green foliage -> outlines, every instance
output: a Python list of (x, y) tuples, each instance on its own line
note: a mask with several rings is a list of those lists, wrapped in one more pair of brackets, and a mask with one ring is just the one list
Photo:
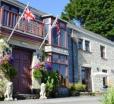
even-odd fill
[(114, 0), (70, 0), (70, 2), (66, 5), (64, 10), (61, 15), (61, 18), (66, 20), (70, 22), (74, 20), (79, 20), (84, 28), (85, 28), (96, 33), (101, 34), (101, 35), (109, 38), (113, 36), (114, 36)]
[[(55, 72), (51, 71), (53, 72), (48, 72), (48, 76), (46, 84), (48, 85), (46, 86), (50, 86), (50, 88), (52, 88), (57, 87), (58, 83), (58, 74), (59, 73)], [(53, 87), (51, 87), (51, 86), (52, 86)]]
[(6, 79), (7, 77), (7, 80), (11, 80), (16, 76), (17, 72), (15, 68), (10, 64), (7, 62), (2, 64), (1, 63), (0, 68), (1, 70), (5, 76)]
[(70, 87), (70, 95), (75, 96), (79, 96), (81, 91), (85, 91), (86, 87), (87, 86), (83, 84), (79, 82), (74, 84)]
[(91, 96), (95, 96), (97, 94), (95, 92), (91, 92), (89, 93)]
[(41, 70), (34, 70), (33, 75), (35, 79), (43, 78), (41, 77), (43, 76)]
[(105, 95), (104, 93), (102, 104), (114, 104), (114, 88), (112, 87), (113, 88), (109, 88), (107, 92), (106, 93)]
[(38, 70), (37, 68), (36, 71), (35, 69), (33, 73), (34, 77), (34, 78), (39, 79), (40, 78), (42, 83), (45, 83), (46, 85), (46, 93), (48, 97), (53, 95), (53, 91), (54, 93), (57, 87), (58, 87), (59, 81), (59, 76), (57, 72), (45, 70), (44, 69), (40, 69)]
[(43, 49), (42, 51), (41, 54), (42, 52), (41, 59), (42, 61), (46, 61), (45, 60), (48, 56), (48, 55)]
[(0, 98), (1, 100), (4, 96), (5, 88), (5, 83), (2, 79), (0, 82)]
[(47, 89), (46, 93), (47, 91), (47, 96), (53, 96), (53, 92), (55, 92), (57, 87), (58, 87), (59, 83), (59, 77), (57, 72), (56, 72), (50, 71), (52, 72), (48, 72), (48, 74), (46, 84), (46, 91)]
[(82, 91), (85, 91), (86, 87), (87, 86), (79, 82), (74, 84), (70, 87), (71, 92), (72, 91), (80, 91), (78, 92)]

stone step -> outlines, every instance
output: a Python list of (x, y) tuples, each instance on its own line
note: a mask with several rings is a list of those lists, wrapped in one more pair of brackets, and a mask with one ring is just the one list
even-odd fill
[(38, 99), (39, 97), (39, 95), (37, 94), (16, 94), (15, 96), (14, 94), (14, 99), (22, 100), (27, 99)]

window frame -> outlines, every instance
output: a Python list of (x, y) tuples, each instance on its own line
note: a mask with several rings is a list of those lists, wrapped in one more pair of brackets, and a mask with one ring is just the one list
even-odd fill
[(106, 47), (102, 45), (100, 45), (100, 54), (101, 58), (106, 59)]
[[(90, 52), (90, 41), (89, 40), (85, 40), (85, 45), (84, 43), (85, 47), (85, 51), (87, 52)], [(87, 46), (86, 42), (88, 42), (88, 48), (85, 46)]]
[[(80, 38), (78, 39), (78, 49), (84, 50), (83, 49), (83, 43), (84, 39)], [(79, 43), (80, 41), (81, 43), (80, 45)], [(81, 46), (81, 47), (80, 48), (80, 46)]]

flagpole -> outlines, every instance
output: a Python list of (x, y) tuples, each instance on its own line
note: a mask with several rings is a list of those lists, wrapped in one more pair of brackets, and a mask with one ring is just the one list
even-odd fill
[[(45, 42), (50, 32), (49, 30), (48, 32), (40, 46), (39, 49), (40, 50)], [(50, 29), (51, 30), (53, 28), (57, 21), (58, 17), (57, 15), (56, 18), (53, 23)]]
[(7, 40), (7, 44), (11, 38), (13, 34), (16, 29), (16, 28), (23, 16), (25, 11), (28, 7), (29, 5), (29, 1), (28, 3), (23, 11), (23, 12), (17, 22), (15, 26)]

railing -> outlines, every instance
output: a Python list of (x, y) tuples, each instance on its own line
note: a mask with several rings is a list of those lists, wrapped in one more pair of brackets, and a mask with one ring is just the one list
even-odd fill
[[(32, 21), (29, 22), (25, 20), (22, 18), (18, 25), (16, 29), (26, 33), (30, 33), (30, 34), (43, 37), (45, 33), (44, 28), (44, 24), (40, 21), (36, 20)], [(0, 25), (5, 26), (11, 28), (13, 28), (15, 25), (20, 16), (18, 13), (13, 12), (9, 10), (3, 9), (5, 8), (0, 7)]]

